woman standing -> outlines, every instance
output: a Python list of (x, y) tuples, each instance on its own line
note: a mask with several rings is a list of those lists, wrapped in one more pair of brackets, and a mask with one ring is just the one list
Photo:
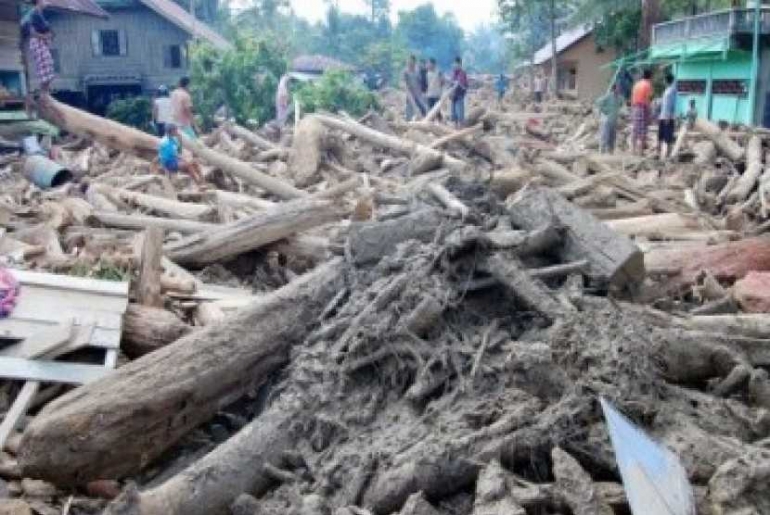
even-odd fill
[(49, 93), (51, 84), (55, 78), (54, 63), (50, 48), (53, 37), (53, 33), (49, 24), (44, 16), (45, 0), (32, 0), (34, 7), (30, 13), (25, 19), (22, 25), (22, 37), (29, 40), (29, 50), (34, 62), (36, 74), (39, 82), (41, 91), (45, 93)]

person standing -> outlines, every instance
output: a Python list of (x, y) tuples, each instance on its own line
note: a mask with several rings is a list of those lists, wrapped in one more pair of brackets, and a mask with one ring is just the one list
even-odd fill
[(49, 93), (51, 85), (56, 76), (53, 58), (50, 48), (53, 37), (53, 33), (49, 24), (44, 15), (46, 0), (32, 0), (34, 7), (22, 22), (21, 31), (23, 41), (28, 41), (29, 52), (33, 60), (36, 74), (42, 93)]
[(195, 127), (193, 103), (189, 90), (190, 78), (185, 76), (180, 79), (178, 86), (171, 94), (172, 114), (174, 123), (180, 132), (191, 139), (197, 139)]
[(165, 136), (166, 126), (173, 121), (173, 113), (171, 101), (169, 94), (168, 89), (165, 85), (161, 85), (158, 89), (156, 97), (153, 102), (152, 112), (153, 122), (158, 136), (161, 137)]
[(428, 86), (426, 96), (427, 94), (427, 105), (429, 111), (440, 101), (443, 92), (444, 84), (444, 78), (442, 73), (438, 70), (435, 58), (431, 58), (429, 61), (427, 73), (427, 78)]
[(635, 84), (632, 91), (632, 136), (634, 153), (638, 155), (643, 155), (647, 147), (647, 141), (648, 129), (651, 112), (651, 105), (653, 93), (652, 78), (652, 73), (649, 69), (644, 71), (642, 79)]
[(452, 120), (458, 128), (462, 126), (465, 120), (465, 98), (469, 87), (469, 83), (467, 74), (463, 68), (461, 57), (455, 57), (452, 81), (454, 90), (452, 96)]
[(542, 103), (546, 87), (546, 81), (542, 76), (539, 71), (534, 78), (533, 85), (534, 99), (537, 104)]
[(279, 128), (283, 129), (284, 125), (285, 125), (289, 115), (291, 98), (289, 87), (290, 76), (288, 74), (284, 74), (281, 78), (278, 85), (276, 95), (276, 121)]
[(417, 58), (412, 54), (407, 62), (407, 66), (402, 75), (407, 97), (405, 115), (407, 121), (411, 121), (419, 110), (423, 117), (426, 115), (426, 109), (422, 99), (420, 74), (417, 68)]
[(689, 102), (689, 108), (685, 116), (686, 121), (688, 130), (693, 130), (697, 121), (698, 117), (698, 113), (696, 101), (694, 98), (691, 98)]
[(600, 134), (600, 152), (604, 154), (608, 153), (610, 154), (614, 153), (616, 145), (617, 123), (620, 111), (625, 102), (621, 92), (621, 87), (617, 82), (612, 86), (610, 91), (596, 101), (596, 107), (601, 115)]
[(428, 63), (425, 59), (421, 59), (419, 68), (420, 78), (420, 88), (423, 99), (426, 96), (428, 88)]
[(672, 150), (675, 139), (676, 117), (676, 106), (678, 98), (677, 89), (674, 76), (670, 73), (665, 76), (666, 88), (661, 101), (661, 107), (659, 119), (658, 146), (658, 153), (662, 159), (668, 158)]
[(500, 74), (495, 83), (495, 88), (497, 92), (498, 98), (498, 107), (502, 107), (504, 96), (507, 91), (509, 83), (508, 79), (504, 74)]

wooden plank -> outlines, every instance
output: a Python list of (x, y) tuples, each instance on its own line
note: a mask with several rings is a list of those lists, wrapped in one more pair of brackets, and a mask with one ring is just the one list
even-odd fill
[(23, 386), (0, 425), (0, 450), (3, 450), (8, 439), (13, 432), (18, 426), (41, 387), (41, 383), (37, 381), (28, 381)]
[(15, 278), (23, 285), (32, 286), (32, 285), (56, 289), (62, 289), (78, 291), (83, 291), (92, 294), (100, 294), (116, 296), (128, 296), (129, 286), (128, 282), (107, 281), (54, 274), (24, 271), (15, 269), (11, 271)]
[(21, 342), (7, 347), (0, 350), (0, 356), (32, 359), (47, 355), (68, 343), (74, 335), (74, 319), (70, 318), (53, 327), (45, 328), (25, 339)]
[[(93, 327), (93, 323), (89, 324), (76, 325), (74, 341), (78, 341), (82, 331), (93, 331), (87, 346), (107, 349), (111, 348), (118, 349), (121, 335), (121, 327), (115, 328)], [(6, 320), (0, 321), (0, 338), (15, 339), (23, 339), (29, 337), (47, 327), (54, 325), (52, 322), (40, 321), (26, 319), (16, 320)]]
[(90, 383), (107, 375), (111, 371), (100, 365), (88, 365), (56, 362), (52, 361), (36, 361), (17, 358), (0, 357), (0, 377), (8, 379), (73, 384), (77, 385)]

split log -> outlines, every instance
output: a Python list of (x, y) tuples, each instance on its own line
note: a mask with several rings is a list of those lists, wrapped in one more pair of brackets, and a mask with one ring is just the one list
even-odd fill
[(143, 193), (110, 187), (105, 185), (93, 186), (93, 188), (97, 188), (99, 192), (119, 201), (131, 203), (163, 214), (178, 218), (194, 220), (210, 216), (214, 213), (214, 209), (207, 205), (181, 202)]
[(286, 150), (248, 129), (233, 123), (225, 123), (223, 127), (227, 133), (234, 137), (241, 139), (260, 149), (263, 149), (267, 151), (273, 151), (277, 150), (284, 151)]
[(553, 464), (553, 472), (556, 479), (556, 485), (559, 493), (574, 515), (614, 515), (614, 510), (603, 501), (595, 487), (592, 478), (583, 468), (576, 459), (558, 447), (554, 447), (551, 453)]
[(164, 304), (163, 298), (161, 294), (161, 260), (163, 252), (164, 233), (162, 229), (156, 228), (148, 228), (144, 233), (139, 264), (139, 273), (135, 291), (136, 299), (138, 303), (144, 306), (158, 308), (162, 308)]
[(735, 162), (742, 161), (745, 155), (745, 150), (720, 129), (717, 125), (703, 118), (699, 118), (695, 124), (695, 129), (707, 136), (716, 146), (719, 152)]
[(334, 260), (255, 302), (221, 323), (191, 334), (166, 347), (126, 365), (103, 379), (72, 391), (47, 406), (31, 423), (24, 434), (19, 461), (25, 477), (43, 478), (60, 485), (81, 484), (102, 478), (120, 478), (136, 474), (191, 430), (212, 417), (221, 407), (232, 403), (265, 379), (287, 361), (291, 345), (304, 341), (309, 329), (308, 321), (316, 320), (329, 302), (340, 290), (344, 267), (341, 260)]
[(691, 246), (653, 249), (645, 255), (645, 264), (650, 274), (663, 274), (672, 277), (678, 286), (686, 286), (694, 284), (701, 273), (708, 272), (718, 280), (729, 281), (735, 281), (744, 277), (750, 272), (770, 271), (770, 238), (758, 237), (706, 247), (694, 252)]
[(496, 254), (487, 259), (480, 267), (482, 271), (490, 274), (506, 287), (525, 308), (531, 309), (547, 319), (552, 321), (565, 313), (566, 309), (556, 300), (546, 286), (531, 277), (527, 270), (520, 264)]
[(49, 95), (43, 93), (37, 103), (37, 111), (40, 117), (44, 119), (63, 130), (100, 143), (110, 148), (131, 153), (149, 161), (156, 159), (160, 139), (142, 131), (126, 126), (115, 121), (85, 112), (59, 102)]
[(147, 354), (151, 353), (172, 343), (191, 332), (193, 328), (183, 322), (174, 314), (166, 310), (131, 304), (123, 317), (123, 329), (121, 347), (129, 358), (136, 359)]
[(163, 218), (134, 214), (127, 215), (113, 212), (95, 211), (92, 215), (92, 220), (106, 227), (133, 230), (142, 230), (149, 227), (154, 227), (166, 230), (172, 232), (178, 232), (184, 234), (192, 234), (201, 232), (215, 228), (218, 224), (181, 219), (175, 219)]
[(426, 185), (426, 189), (443, 205), (456, 216), (465, 219), (470, 213), (470, 209), (455, 196), (440, 184), (434, 183)]
[(762, 159), (762, 141), (760, 137), (755, 135), (749, 141), (746, 152), (747, 165), (744, 173), (735, 184), (727, 197), (727, 201), (732, 204), (737, 204), (746, 200), (757, 184), (763, 172)]
[(297, 200), (265, 210), (250, 217), (168, 244), (165, 248), (166, 255), (173, 261), (182, 264), (204, 265), (222, 261), (275, 242), (297, 233), (341, 218), (342, 212), (329, 201), (317, 200)]
[(302, 188), (317, 182), (319, 169), (321, 165), (326, 146), (327, 132), (323, 124), (316, 118), (311, 116), (303, 119), (295, 130), (292, 146), (292, 153), (288, 162), (295, 184)]
[(313, 115), (325, 125), (331, 128), (343, 131), (379, 147), (388, 149), (411, 156), (419, 154), (437, 155), (441, 157), (443, 166), (458, 171), (462, 171), (468, 166), (464, 162), (449, 155), (423, 145), (394, 136), (383, 133), (360, 124), (352, 120), (347, 120), (325, 115)]
[(282, 181), (260, 171), (250, 164), (220, 153), (205, 146), (199, 142), (181, 135), (182, 144), (196, 156), (209, 164), (235, 176), (250, 184), (255, 185), (284, 199), (292, 199), (306, 196), (306, 193)]
[(575, 206), (551, 189), (539, 187), (522, 190), (508, 203), (508, 208), (514, 223), (523, 229), (534, 230), (540, 227), (549, 219), (566, 228), (563, 246), (555, 251), (563, 262), (588, 260), (590, 264), (587, 274), (589, 278), (602, 284), (620, 288), (635, 287), (641, 284), (645, 277), (644, 257), (640, 250), (625, 236), (617, 234), (604, 224), (585, 211)]

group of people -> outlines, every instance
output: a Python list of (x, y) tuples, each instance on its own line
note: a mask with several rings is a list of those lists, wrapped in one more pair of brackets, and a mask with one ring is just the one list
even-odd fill
[(458, 57), (454, 60), (454, 64), (451, 76), (447, 78), (439, 69), (435, 58), (421, 61), (418, 67), (417, 56), (411, 55), (408, 60), (406, 68), (403, 72), (402, 77), (407, 96), (405, 114), (407, 121), (413, 120), (418, 113), (424, 118), (440, 101), (445, 92), (449, 92), (451, 103), (451, 121), (457, 126), (463, 125), (465, 118), (465, 100), (469, 87), (468, 75), (463, 68), (462, 58)]
[[(618, 119), (623, 107), (628, 103), (630, 107), (632, 130), (632, 146), (634, 154), (643, 155), (647, 149), (649, 128), (653, 119), (658, 118), (658, 139), (657, 152), (663, 159), (670, 156), (675, 142), (676, 132), (678, 94), (675, 78), (670, 72), (664, 76), (665, 89), (660, 99), (654, 100), (653, 72), (648, 69), (643, 71), (641, 78), (629, 88), (624, 84), (630, 81), (626, 76), (626, 72), (621, 73), (609, 92), (596, 101), (596, 106), (601, 116), (600, 133), (600, 152), (611, 153), (615, 151)], [(686, 117), (688, 124), (692, 125), (697, 117), (696, 101), (692, 99)]]
[(200, 167), (194, 160), (183, 158), (180, 135), (193, 140), (197, 137), (192, 97), (189, 90), (190, 82), (189, 77), (181, 77), (177, 87), (170, 94), (167, 86), (160, 86), (153, 102), (152, 117), (156, 132), (161, 138), (158, 148), (158, 162), (164, 172), (173, 174), (181, 171), (191, 176), (198, 185), (203, 183)]

